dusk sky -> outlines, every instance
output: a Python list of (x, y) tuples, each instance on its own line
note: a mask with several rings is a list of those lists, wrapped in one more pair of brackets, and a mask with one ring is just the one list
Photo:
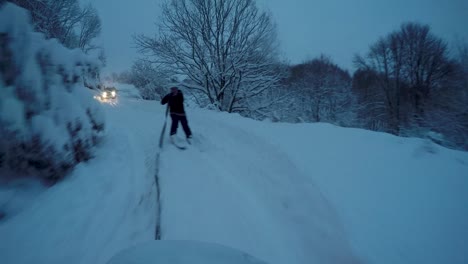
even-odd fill
[[(370, 45), (380, 37), (398, 28), (403, 22), (414, 21), (429, 24), (436, 34), (452, 44), (458, 39), (468, 40), (468, 0), (293, 0), (289, 1), (281, 0), (258, 0), (258, 6), (270, 10), (277, 24), (283, 58), (292, 63), (297, 63), (316, 57), (322, 53), (330, 56), (334, 62), (347, 69), (353, 71), (352, 59), (355, 53), (365, 53)], [(107, 72), (128, 70), (138, 55), (134, 46), (132, 35), (142, 33), (152, 35), (156, 30), (155, 23), (159, 20), (160, 12), (159, 4), (163, 0), (84, 0), (83, 2), (92, 2), (99, 12), (103, 25), (101, 38), (108, 60)]]

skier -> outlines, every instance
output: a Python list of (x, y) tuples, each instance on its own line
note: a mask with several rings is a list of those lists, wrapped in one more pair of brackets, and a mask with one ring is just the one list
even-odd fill
[(192, 133), (189, 127), (184, 108), (184, 98), (182, 92), (176, 87), (171, 87), (170, 90), (171, 92), (164, 97), (161, 101), (161, 105), (168, 103), (170, 111), (172, 122), (170, 133), (171, 139), (173, 140), (175, 135), (177, 131), (178, 124), (180, 120), (180, 122), (188, 140), (192, 138)]

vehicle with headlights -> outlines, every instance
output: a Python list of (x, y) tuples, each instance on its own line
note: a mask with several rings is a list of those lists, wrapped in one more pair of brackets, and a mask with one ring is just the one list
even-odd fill
[(103, 100), (101, 101), (116, 99), (117, 95), (117, 91), (115, 87), (107, 87), (103, 89), (98, 96), (98, 99)]

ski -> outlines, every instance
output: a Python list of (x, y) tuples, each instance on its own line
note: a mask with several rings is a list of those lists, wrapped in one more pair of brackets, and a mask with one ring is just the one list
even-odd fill
[(173, 137), (170, 137), (170, 141), (172, 145), (173, 145), (177, 148), (181, 150), (183, 150), (187, 149), (187, 146), (185, 146), (181, 145), (176, 142)]
[(181, 150), (185, 150), (188, 148), (185, 146), (181, 146), (173, 142), (171, 143), (177, 148)]

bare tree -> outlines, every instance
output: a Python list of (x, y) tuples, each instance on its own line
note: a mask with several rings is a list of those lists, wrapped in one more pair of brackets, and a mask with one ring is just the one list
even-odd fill
[(388, 112), (389, 122), (392, 133), (399, 134), (402, 127), (409, 122), (421, 122), (425, 117), (424, 111), (431, 92), (438, 88), (449, 76), (452, 71), (446, 43), (431, 33), (429, 26), (415, 23), (404, 23), (399, 30), (394, 32), (381, 39), (371, 46), (370, 50), (366, 57), (356, 57), (355, 62), (359, 69), (374, 71), (377, 75), (378, 87), (384, 90), (386, 108)]
[(295, 112), (302, 121), (311, 122), (328, 122), (341, 125), (350, 125), (353, 118), (353, 110), (352, 108), (353, 102), (351, 87), (351, 78), (348, 73), (340, 68), (332, 62), (330, 58), (323, 55), (317, 58), (302, 64), (296, 65), (291, 68), (291, 75), (289, 81), (291, 84), (291, 89), (294, 93), (294, 104)]
[(101, 33), (101, 23), (96, 10), (91, 5), (81, 8), (79, 0), (7, 0), (30, 11), (32, 21), (36, 30), (44, 34), (45, 38), (54, 38), (69, 48), (79, 48), (86, 52), (98, 48), (91, 42)]
[[(260, 120), (267, 119), (274, 121), (281, 121), (285, 116), (285, 112), (289, 112), (289, 107), (287, 106), (291, 103), (292, 95), (292, 91), (286, 88), (283, 82), (288, 76), (289, 70), (289, 66), (283, 63), (279, 63), (275, 65), (271, 65), (271, 75), (274, 75), (277, 80), (275, 83), (266, 89), (261, 91), (260, 96), (249, 96), (248, 91), (244, 101), (235, 108), (233, 110), (245, 116)], [(245, 83), (241, 85), (248, 88), (251, 84), (246, 77)]]
[(170, 0), (162, 6), (162, 20), (158, 37), (153, 38), (142, 35), (135, 37), (136, 42), (140, 51), (153, 57), (153, 62), (158, 63), (158, 67), (165, 67), (171, 69), (175, 73), (187, 76), (191, 81), (187, 88), (197, 91), (206, 97), (221, 110), (231, 112), (243, 112), (248, 104), (248, 100), (265, 92), (276, 85), (280, 77), (277, 70), (276, 53), (277, 47), (275, 27), (269, 14), (259, 11), (253, 0)]
[(354, 74), (352, 88), (357, 100), (356, 104), (357, 118), (357, 126), (376, 131), (388, 131), (388, 118), (386, 108), (384, 103), (385, 101), (385, 95), (382, 89), (379, 89), (378, 84), (378, 76), (374, 71), (368, 70), (357, 70)]
[(135, 86), (139, 90), (141, 94), (143, 99), (150, 100), (160, 99), (161, 95), (162, 95), (168, 90), (163, 87), (169, 83), (169, 73), (164, 71), (163, 69), (154, 67), (151, 62), (146, 60), (140, 59), (133, 64), (131, 69), (129, 82)]
[(82, 18), (79, 23), (77, 32), (78, 36), (77, 46), (86, 53), (90, 51), (99, 48), (93, 44), (93, 40), (98, 37), (101, 31), (101, 21), (95, 8), (89, 5), (82, 11)]
[(468, 93), (467, 48), (462, 44), (455, 59), (449, 57), (447, 45), (444, 41), (431, 33), (428, 26), (412, 23), (402, 24), (400, 29), (380, 39), (372, 45), (366, 57), (357, 56), (354, 60), (359, 70), (355, 73), (353, 88), (357, 96), (360, 107), (359, 118), (363, 121), (362, 125), (366, 128), (390, 132), (398, 135), (424, 137), (449, 147), (466, 149), (468, 145)]
[[(468, 150), (468, 42), (459, 41), (456, 57), (457, 57), (457, 62), (455, 65), (456, 78), (450, 84), (450, 88), (449, 100), (447, 100), (445, 106), (451, 110), (450, 115), (451, 119), (442, 119), (450, 122), (450, 126), (444, 127), (447, 130), (445, 132), (451, 136), (451, 141), (458, 147), (462, 147), (466, 150)], [(441, 96), (437, 96), (437, 98), (442, 98)]]
[(463, 72), (465, 75), (468, 82), (468, 42), (464, 42), (460, 40), (458, 44), (457, 51), (460, 64), (462, 67)]

